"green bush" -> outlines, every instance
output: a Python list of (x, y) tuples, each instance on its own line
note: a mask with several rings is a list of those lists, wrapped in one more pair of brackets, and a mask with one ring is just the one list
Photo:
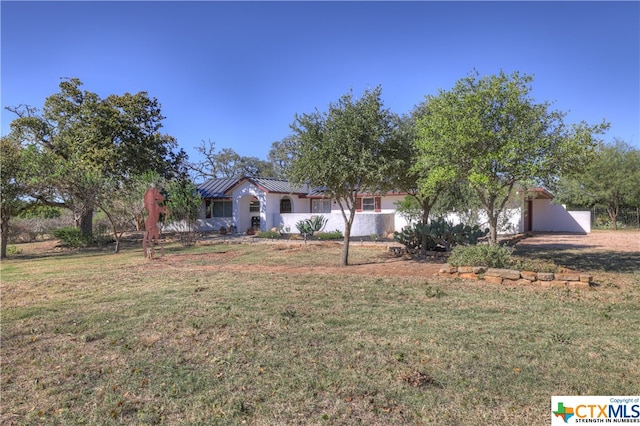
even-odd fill
[(85, 247), (94, 245), (101, 246), (105, 245), (111, 241), (109, 237), (102, 235), (89, 236), (82, 233), (80, 229), (72, 226), (67, 226), (51, 231), (54, 237), (61, 240), (63, 246), (75, 248), (81, 247)]
[(52, 232), (53, 236), (61, 241), (64, 246), (73, 247), (85, 247), (91, 244), (92, 237), (82, 234), (81, 229), (71, 226), (59, 228)]
[(558, 272), (559, 267), (552, 262), (538, 259), (516, 259), (512, 259), (512, 264), (511, 269), (514, 269), (522, 271), (547, 272)]
[(22, 249), (14, 245), (9, 245), (8, 247), (7, 245), (6, 254), (9, 256), (14, 256), (20, 254), (22, 254)]
[(343, 233), (339, 230), (334, 230), (336, 231), (318, 233), (316, 236), (318, 239), (323, 240), (343, 239), (344, 237)]
[(458, 246), (454, 248), (449, 257), (448, 263), (453, 266), (481, 266), (495, 268), (510, 268), (513, 264), (512, 254), (513, 248), (496, 245), (483, 245)]
[(423, 237), (426, 237), (426, 241), (425, 250), (434, 250), (442, 248), (449, 252), (453, 247), (460, 245), (477, 244), (479, 239), (487, 235), (489, 231), (488, 229), (482, 229), (477, 225), (471, 226), (462, 224), (452, 225), (442, 217), (427, 224), (420, 222), (414, 225), (403, 228), (401, 232), (394, 232), (394, 239), (405, 246), (409, 249), (420, 250), (423, 245)]

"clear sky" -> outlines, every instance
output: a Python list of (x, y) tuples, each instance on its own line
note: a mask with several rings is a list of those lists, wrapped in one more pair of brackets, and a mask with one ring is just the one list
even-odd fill
[(2, 135), (7, 134), (13, 115), (3, 108), (23, 104), (41, 107), (46, 97), (57, 92), (61, 77), (79, 77), (85, 88), (102, 96), (145, 91), (160, 101), (165, 118), (163, 131), (176, 137), (192, 160), (198, 160), (194, 147), (204, 140), (214, 140), (217, 149), (231, 148), (242, 155), (266, 159), (271, 143), (287, 136), (295, 114), (322, 110), (352, 88), (355, 95), (381, 84), (384, 105), (400, 115), (408, 112), (426, 96), (451, 87), (475, 68), (482, 75), (518, 71), (534, 76), (533, 95), (537, 101), (552, 101), (557, 109), (570, 112), (565, 121), (599, 123), (603, 118), (611, 122), (611, 130), (603, 137), (606, 142), (618, 137), (640, 149), (640, 2), (626, 2), (21, 2), (1, 1), (1, 73)]

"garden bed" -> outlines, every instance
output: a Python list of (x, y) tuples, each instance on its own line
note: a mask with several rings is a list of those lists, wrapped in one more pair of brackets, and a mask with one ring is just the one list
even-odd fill
[(467, 279), (476, 280), (483, 280), (495, 284), (518, 285), (529, 285), (533, 284), (546, 287), (589, 288), (593, 280), (593, 276), (591, 275), (564, 269), (557, 273), (548, 272), (521, 271), (510, 269), (490, 268), (478, 266), (453, 266), (445, 263), (440, 269), (437, 275), (442, 277)]

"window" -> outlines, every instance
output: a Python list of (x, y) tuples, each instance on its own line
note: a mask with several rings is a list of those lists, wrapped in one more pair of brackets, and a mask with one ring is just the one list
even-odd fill
[(381, 212), (381, 197), (378, 196), (374, 197), (369, 197), (357, 198), (356, 203), (356, 211), (359, 212), (366, 211), (370, 211)]
[(331, 200), (329, 199), (312, 199), (311, 201), (312, 213), (330, 213), (331, 211)]
[(252, 212), (260, 212), (260, 203), (258, 199), (254, 198), (250, 203), (250, 206), (249, 211)]
[(206, 200), (205, 204), (206, 208), (206, 218), (220, 218), (224, 217), (227, 218), (233, 216), (233, 205), (232, 201), (222, 201)]
[(373, 197), (369, 197), (371, 198), (362, 198), (362, 210), (365, 211), (375, 211), (375, 201)]
[(292, 204), (290, 199), (288, 198), (284, 198), (280, 200), (280, 213), (291, 213), (292, 211)]

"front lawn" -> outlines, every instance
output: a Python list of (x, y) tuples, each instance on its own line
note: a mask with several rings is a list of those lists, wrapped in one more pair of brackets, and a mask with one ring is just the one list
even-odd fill
[[(283, 424), (432, 424), (455, 425), (500, 424), (528, 425), (549, 423), (551, 395), (636, 395), (640, 386), (640, 292), (638, 272), (611, 274), (591, 291), (492, 286), (484, 282), (350, 273), (350, 267), (339, 268), (339, 245), (288, 248), (267, 244), (219, 245), (189, 248), (168, 247), (166, 258), (145, 262), (139, 249), (126, 249), (121, 253), (66, 253), (47, 256), (25, 256), (2, 262), (1, 424)], [(384, 260), (384, 248), (352, 247), (352, 257), (362, 264)], [(298, 265), (294, 272), (269, 269), (269, 265)]]

